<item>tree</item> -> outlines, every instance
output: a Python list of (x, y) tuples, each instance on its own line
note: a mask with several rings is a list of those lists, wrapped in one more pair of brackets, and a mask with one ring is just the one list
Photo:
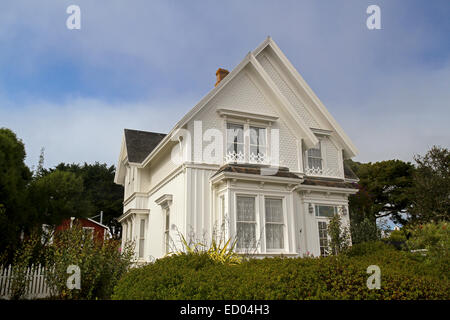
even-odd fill
[(351, 218), (357, 223), (361, 222), (366, 218), (375, 223), (378, 218), (389, 216), (395, 223), (406, 223), (405, 215), (411, 207), (412, 201), (412, 191), (414, 167), (411, 163), (398, 160), (392, 160), (362, 164), (350, 161), (353, 169), (359, 178), (359, 192), (349, 197)]
[(109, 166), (97, 162), (93, 164), (84, 163), (83, 165), (75, 164), (69, 164), (61, 163), (53, 169), (43, 171), (43, 175), (56, 170), (73, 173), (78, 177), (82, 178), (84, 187), (82, 196), (89, 204), (86, 210), (85, 216), (90, 217), (98, 215), (103, 210), (103, 223), (111, 227), (115, 227), (116, 234), (122, 228), (116, 219), (123, 213), (123, 187), (114, 183), (115, 166)]
[(0, 253), (9, 248), (12, 253), (20, 241), (20, 234), (27, 228), (28, 222), (28, 213), (29, 213), (27, 201), (27, 186), (31, 178), (31, 173), (24, 161), (26, 155), (23, 142), (17, 138), (16, 134), (9, 129), (5, 128), (0, 128), (0, 203), (3, 205), (0, 213)]
[(36, 225), (47, 224), (54, 226), (58, 225), (65, 219), (73, 216), (78, 217), (85, 217), (88, 212), (89, 202), (85, 200), (83, 194), (84, 188), (82, 178), (77, 176), (74, 173), (56, 170), (45, 175), (36, 178), (30, 185), (30, 199), (34, 210)]
[(410, 211), (411, 217), (411, 222), (415, 222), (422, 223), (434, 221), (448, 221), (450, 217), (450, 150), (446, 148), (442, 148), (434, 145), (424, 156), (416, 155), (414, 158), (417, 164), (417, 167), (414, 173), (413, 194), (413, 205)]
[(347, 226), (343, 225), (341, 217), (339, 214), (335, 214), (330, 220), (327, 229), (328, 234), (330, 237), (330, 245), (331, 253), (336, 255), (342, 252), (350, 246), (350, 236), (349, 231)]

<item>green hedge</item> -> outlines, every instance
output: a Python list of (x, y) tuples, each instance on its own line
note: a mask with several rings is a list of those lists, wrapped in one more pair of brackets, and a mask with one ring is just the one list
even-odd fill
[[(119, 282), (114, 291), (113, 299), (242, 299), (372, 299), (449, 299), (449, 282), (444, 276), (435, 274), (430, 270), (422, 268), (422, 263), (406, 252), (401, 252), (379, 243), (353, 247), (348, 253), (337, 257), (317, 258), (278, 258), (254, 259), (238, 265), (229, 265), (213, 262), (204, 254), (177, 255), (158, 260), (152, 264), (129, 271)], [(366, 283), (369, 276), (366, 272), (367, 267), (374, 264), (381, 268), (381, 289), (368, 290)]]

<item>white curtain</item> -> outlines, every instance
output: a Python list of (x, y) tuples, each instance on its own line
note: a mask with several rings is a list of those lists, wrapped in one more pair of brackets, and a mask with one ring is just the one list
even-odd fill
[(255, 244), (256, 238), (256, 230), (255, 207), (255, 197), (237, 197), (237, 221), (236, 225), (237, 229), (237, 248), (247, 248), (251, 247)]
[(271, 199), (265, 198), (265, 214), (266, 222), (265, 226), (266, 240), (266, 249), (280, 249), (284, 248), (284, 227), (282, 201), (281, 199)]

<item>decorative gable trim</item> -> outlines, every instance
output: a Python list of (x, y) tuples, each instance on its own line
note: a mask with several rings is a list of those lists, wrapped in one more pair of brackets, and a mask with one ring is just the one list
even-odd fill
[(302, 139), (306, 146), (310, 148), (317, 144), (318, 140), (310, 129), (297, 114), (294, 108), (286, 98), (284, 97), (256, 59), (252, 52), (249, 52), (240, 64), (236, 67), (192, 109), (183, 117), (146, 158), (141, 165), (143, 167), (147, 165), (151, 160), (172, 138), (176, 134), (177, 130), (181, 128), (187, 123), (194, 118), (197, 113), (233, 79), (248, 65), (251, 65), (255, 70), (257, 75), (259, 75), (263, 82), (271, 92), (277, 103), (281, 108), (285, 115), (285, 121), (289, 128), (297, 139)]
[(304, 90), (308, 97), (314, 104), (317, 109), (320, 113), (330, 125), (336, 133), (337, 137), (344, 147), (346, 158), (350, 158), (356, 156), (358, 152), (357, 148), (336, 121), (313, 91), (287, 58), (270, 36), (269, 35), (264, 42), (253, 51), (253, 55), (256, 56), (269, 46), (284, 66), (291, 76), (295, 83), (297, 85)]
[(285, 114), (284, 120), (290, 129), (293, 134), (298, 140), (303, 139), (304, 142), (307, 148), (312, 148), (319, 142), (317, 138), (314, 134), (295, 111), (294, 107), (291, 104), (281, 92), (257, 60), (253, 54), (250, 55), (250, 60), (252, 64), (255, 68), (258, 73), (269, 87), (274, 94), (275, 98), (279, 101), (282, 110)]
[(122, 135), (121, 152), (120, 150), (118, 165), (116, 170), (114, 179), (114, 183), (122, 185), (125, 185), (126, 165), (128, 162), (128, 157), (126, 147), (125, 139), (125, 135), (124, 134)]

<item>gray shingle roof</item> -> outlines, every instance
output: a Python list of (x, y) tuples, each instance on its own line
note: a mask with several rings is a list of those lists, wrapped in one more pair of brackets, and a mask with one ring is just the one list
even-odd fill
[[(261, 175), (261, 168), (268, 167), (267, 165), (249, 164), (240, 164), (228, 163), (219, 168), (217, 172), (212, 176), (214, 176), (222, 172), (228, 172), (241, 173), (250, 174)], [(288, 168), (284, 167), (279, 167), (277, 172), (273, 176), (290, 178), (301, 179), (296, 175), (294, 173), (290, 172)]]
[(159, 143), (166, 135), (166, 134), (151, 132), (135, 130), (128, 129), (124, 129), (125, 137), (126, 148), (127, 148), (128, 161), (131, 162), (141, 163), (151, 152)]

